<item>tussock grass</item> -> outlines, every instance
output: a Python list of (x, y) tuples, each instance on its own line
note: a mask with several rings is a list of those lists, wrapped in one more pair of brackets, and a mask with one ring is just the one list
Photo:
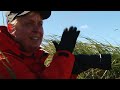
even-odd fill
[[(82, 41), (77, 41), (75, 48), (73, 53), (76, 54), (111, 54), (112, 56), (112, 70), (102, 70), (97, 68), (95, 69), (92, 68), (86, 71), (81, 73), (78, 75), (78, 79), (120, 79), (120, 46), (116, 47), (111, 44), (110, 43), (106, 41), (107, 44), (104, 44), (95, 40), (92, 40), (94, 39), (84, 37), (84, 39), (85, 39), (89, 42), (85, 43), (81, 42)], [(49, 36), (48, 35), (49, 39), (44, 39), (44, 42), (48, 44), (42, 44), (42, 45), (46, 51), (48, 51), (52, 56), (55, 52), (55, 48), (52, 42), (52, 40), (56, 40), (58, 43), (60, 39), (61, 38), (56, 35), (52, 35), (54, 36)]]

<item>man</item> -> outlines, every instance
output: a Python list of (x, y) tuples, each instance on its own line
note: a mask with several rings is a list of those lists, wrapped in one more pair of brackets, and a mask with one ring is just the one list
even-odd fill
[[(8, 24), (7, 27), (3, 26), (0, 27), (0, 74), (0, 78), (3, 79), (39, 79), (37, 78), (44, 79), (69, 79), (73, 77), (72, 72), (73, 67), (75, 59), (74, 55), (72, 53), (76, 43), (77, 38), (80, 32), (79, 30), (78, 32), (76, 27), (70, 27), (69, 29), (67, 28), (65, 29), (61, 39), (62, 42), (56, 47), (58, 48), (57, 50), (49, 67), (46, 67), (44, 64), (45, 61), (49, 55), (48, 53), (41, 49), (40, 45), (42, 41), (44, 32), (43, 29), (43, 20), (44, 20), (50, 17), (52, 11), (6, 11), (7, 23)], [(75, 77), (76, 79), (76, 74)]]

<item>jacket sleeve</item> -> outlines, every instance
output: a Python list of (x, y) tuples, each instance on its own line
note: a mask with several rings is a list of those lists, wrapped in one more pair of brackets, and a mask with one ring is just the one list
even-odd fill
[(69, 52), (64, 50), (59, 50), (61, 51), (55, 52), (57, 53), (53, 56), (52, 61), (49, 66), (45, 68), (43, 72), (42, 72), (40, 77), (43, 79), (70, 79), (71, 77), (71, 75), (74, 63), (75, 60), (74, 55)]
[(70, 80), (71, 79), (77, 79), (78, 75), (79, 74), (71, 74)]

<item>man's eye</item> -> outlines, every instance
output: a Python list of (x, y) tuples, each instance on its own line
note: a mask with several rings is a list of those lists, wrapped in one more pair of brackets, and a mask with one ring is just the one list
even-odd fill
[(34, 26), (30, 23), (27, 23), (24, 25), (29, 26)]
[(39, 23), (40, 26), (44, 25), (42, 24), (44, 23)]

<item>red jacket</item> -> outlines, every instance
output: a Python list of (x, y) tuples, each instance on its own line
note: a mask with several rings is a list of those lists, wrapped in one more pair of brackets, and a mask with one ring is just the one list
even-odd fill
[[(69, 52), (65, 51), (60, 51), (56, 52), (52, 59), (52, 62), (51, 62), (49, 67), (46, 67), (44, 64), (45, 61), (49, 55), (49, 54), (45, 52), (45, 51), (40, 48), (35, 52), (33, 56), (27, 56), (27, 54), (23, 52), (19, 49), (19, 44), (18, 44), (12, 39), (10, 34), (8, 33), (7, 28), (8, 27), (2, 26), (0, 28), (0, 78), (3, 79), (36, 79), (40, 78), (41, 79), (67, 79), (76, 78), (76, 74), (75, 76), (71, 75), (72, 70), (74, 62), (74, 55)], [(66, 56), (61, 54), (64, 53), (68, 55)]]

